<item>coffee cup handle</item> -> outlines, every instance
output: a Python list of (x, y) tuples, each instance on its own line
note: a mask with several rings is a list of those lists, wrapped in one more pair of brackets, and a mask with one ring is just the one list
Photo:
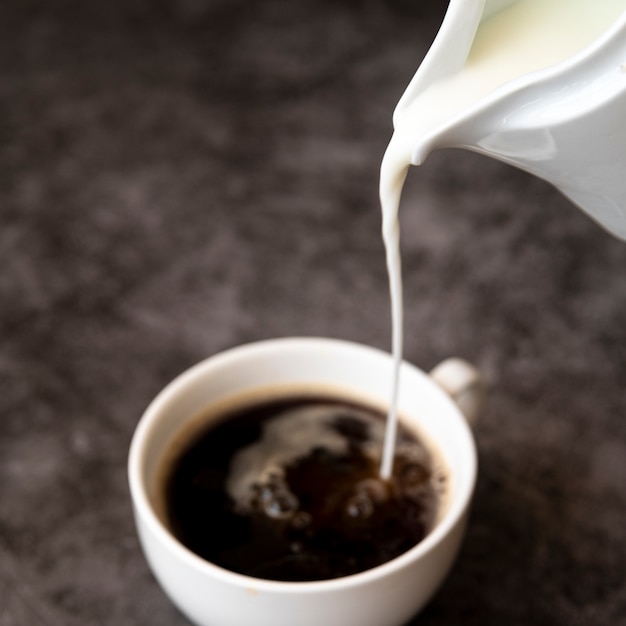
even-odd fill
[(479, 371), (471, 364), (461, 358), (450, 358), (443, 361), (430, 372), (430, 376), (453, 400), (458, 406), (470, 425), (474, 425), (484, 403), (485, 395), (485, 388), (484, 381)]

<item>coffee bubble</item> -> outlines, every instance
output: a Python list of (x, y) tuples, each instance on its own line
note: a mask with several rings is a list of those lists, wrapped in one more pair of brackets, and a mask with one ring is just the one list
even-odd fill
[(253, 503), (259, 510), (263, 512), (269, 517), (276, 519), (285, 519), (291, 517), (297, 512), (299, 505), (298, 499), (289, 489), (283, 478), (277, 475), (272, 475), (270, 479), (267, 483), (255, 486), (254, 490), (256, 493)]
[(287, 494), (280, 494), (265, 502), (263, 509), (267, 516), (276, 519), (283, 519), (291, 517), (297, 509), (297, 500), (294, 499)]
[(404, 487), (410, 488), (411, 487), (415, 487), (423, 484), (428, 481), (430, 475), (427, 469), (421, 464), (413, 462), (409, 462), (401, 467), (399, 471), (398, 479)]
[(366, 495), (362, 493), (359, 493), (348, 500), (345, 509), (347, 516), (354, 519), (367, 519), (374, 513), (375, 507), (371, 499)]
[(368, 478), (357, 483), (356, 488), (358, 494), (368, 498), (374, 503), (378, 504), (387, 500), (390, 495), (390, 487), (388, 482), (378, 478)]
[(304, 511), (299, 510), (295, 513), (291, 521), (292, 526), (297, 529), (301, 530), (307, 528), (312, 523), (312, 518), (310, 514)]

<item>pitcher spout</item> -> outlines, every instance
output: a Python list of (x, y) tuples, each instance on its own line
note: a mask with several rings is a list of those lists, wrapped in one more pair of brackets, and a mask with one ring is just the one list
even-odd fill
[[(453, 0), (434, 44), (399, 103), (394, 115), (396, 134), (413, 137), (411, 160), (414, 164), (422, 163), (432, 150), (449, 147), (463, 148), (487, 155), (529, 172), (553, 184), (573, 202), (613, 234), (626, 240), (626, 126), (623, 113), (626, 109), (626, 0), (607, 1), (602, 20), (596, 15), (599, 5), (591, 0), (525, 0), (494, 2)], [(579, 19), (584, 24), (594, 19), (594, 27), (574, 42), (567, 38), (554, 45), (554, 20), (557, 15), (562, 18)], [(458, 37), (452, 60), (437, 63), (437, 56), (443, 53), (446, 41), (459, 27), (462, 13), (471, 18), (466, 24), (466, 37)], [(566, 6), (579, 12), (576, 16), (562, 16), (557, 10)], [(558, 32), (568, 32), (567, 24), (560, 21)], [(532, 52), (539, 58), (527, 60), (524, 55)], [(518, 32), (517, 27), (533, 33)]]

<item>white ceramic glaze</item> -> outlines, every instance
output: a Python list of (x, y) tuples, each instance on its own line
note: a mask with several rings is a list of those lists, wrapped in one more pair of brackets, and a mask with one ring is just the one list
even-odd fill
[[(129, 457), (129, 480), (139, 538), (151, 569), (168, 596), (195, 624), (206, 626), (401, 626), (431, 598), (451, 568), (463, 536), (476, 476), (476, 452), (472, 434), (460, 409), (431, 377), (409, 364), (402, 363), (399, 411), (441, 453), (449, 473), (451, 492), (445, 515), (432, 532), (416, 547), (392, 561), (363, 573), (329, 581), (302, 583), (286, 583), (256, 579), (233, 573), (200, 559), (179, 543), (162, 524), (154, 508), (155, 475), (163, 454), (173, 436), (203, 409), (240, 393), (270, 386), (303, 385), (338, 388), (384, 407), (390, 397), (392, 362), (389, 354), (361, 345), (331, 339), (293, 338), (266, 341), (239, 347), (205, 360), (171, 382), (147, 408), (134, 434)], [(458, 369), (451, 365), (438, 379), (462, 393)], [(466, 387), (476, 389), (476, 375)]]
[[(626, 239), (626, 86), (626, 12), (615, 24), (592, 44), (568, 59), (548, 68), (523, 75), (501, 86), (453, 117), (437, 125), (416, 142), (412, 162), (420, 164), (432, 150), (451, 147), (463, 148), (485, 154), (529, 172), (551, 183), (595, 220), (615, 236)], [(452, 0), (435, 41), (399, 102), (394, 119), (434, 82), (459, 70), (469, 51), (480, 20), (516, 2), (512, 0)]]

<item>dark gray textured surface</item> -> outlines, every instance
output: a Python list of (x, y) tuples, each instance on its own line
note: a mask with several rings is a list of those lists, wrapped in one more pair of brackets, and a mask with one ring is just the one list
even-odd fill
[[(445, 4), (403, 0), (321, 1), (154, 0), (3, 0), (0, 13), (0, 626), (186, 625), (148, 573), (134, 534), (125, 470), (128, 445), (139, 415), (156, 392), (177, 373), (213, 352), (247, 341), (285, 335), (337, 336), (386, 348), (389, 343), (388, 301), (377, 198), (377, 169), (391, 131), (391, 111), (435, 33)], [(626, 541), (626, 322), (626, 246), (605, 234), (544, 183), (473, 154), (452, 151), (434, 154), (423, 168), (412, 170), (403, 208), (407, 358), (425, 369), (452, 353), (468, 358), (484, 370), (493, 390), (477, 431), (482, 471), (466, 543), (453, 573), (416, 625), (626, 625), (625, 553)]]

